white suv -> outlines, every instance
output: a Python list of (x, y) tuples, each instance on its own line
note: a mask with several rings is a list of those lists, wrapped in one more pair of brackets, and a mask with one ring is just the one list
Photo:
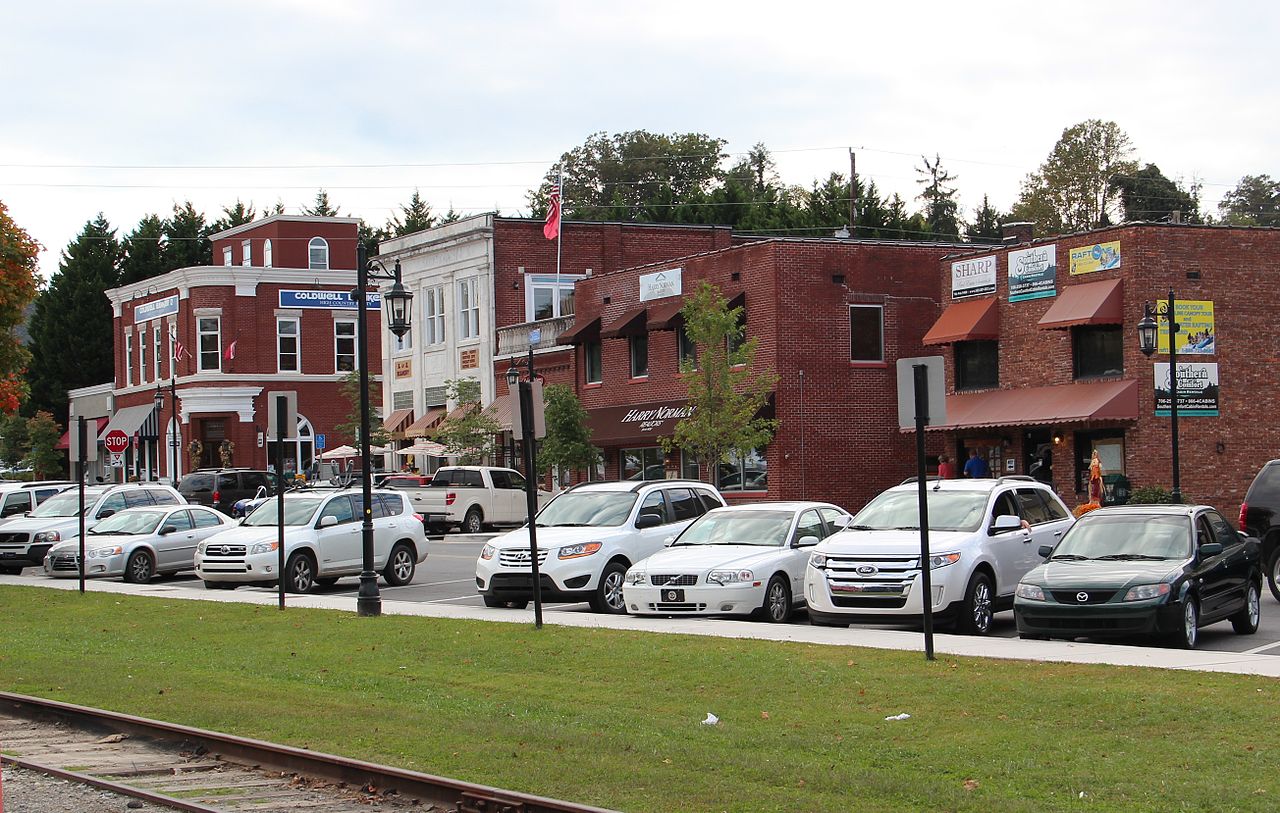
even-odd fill
[[(1040, 545), (1054, 546), (1075, 520), (1051, 487), (1025, 476), (1008, 476), (997, 479), (932, 480), (927, 483), (932, 609), (943, 621), (953, 617), (961, 632), (980, 635), (989, 632), (994, 612), (1012, 607), (1014, 592), (1021, 577), (1041, 562)], [(913, 479), (878, 495), (854, 517), (846, 529), (828, 537), (813, 549), (805, 577), (805, 598), (812, 624), (844, 627), (854, 620), (890, 621), (902, 618), (914, 619), (923, 615), (917, 482)]]
[[(550, 602), (588, 601), (596, 612), (624, 614), (623, 583), (628, 567), (660, 550), (664, 544), (706, 511), (725, 505), (722, 497), (714, 487), (698, 481), (666, 480), (639, 482), (602, 482), (582, 484), (563, 492), (537, 514), (538, 558), (542, 598)], [(476, 583), (487, 607), (524, 606), (532, 599), (532, 566), (527, 527), (495, 538), (483, 548), (476, 565)]]
[[(284, 499), (286, 589), (305, 594), (315, 585), (330, 586), (343, 576), (358, 575), (362, 572), (362, 528), (363, 496), (359, 490), (346, 489), (335, 492), (290, 492)], [(246, 584), (279, 583), (277, 499), (270, 499), (254, 510), (239, 526), (217, 534), (197, 545), (195, 560), (197, 574), (209, 588), (231, 589)], [(409, 584), (417, 566), (427, 558), (427, 542), (422, 522), (416, 517), (403, 494), (390, 490), (373, 491), (372, 517), (374, 536), (374, 567), (391, 587)]]

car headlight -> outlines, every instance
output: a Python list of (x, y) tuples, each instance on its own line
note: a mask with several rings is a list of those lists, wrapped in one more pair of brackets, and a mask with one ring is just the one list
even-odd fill
[(825, 554), (814, 552), (816, 553), (811, 553), (808, 564), (812, 567), (819, 569), (824, 569), (827, 562), (827, 558)]
[(492, 544), (486, 543), (483, 547), (480, 553), (480, 558), (486, 560), (492, 559), (497, 550)]
[(625, 583), (632, 585), (641, 585), (645, 583), (647, 575), (644, 569), (630, 569), (625, 576)]
[(603, 545), (599, 542), (588, 542), (571, 545), (560, 548), (558, 555), (558, 559), (569, 559), (582, 557), (592, 555), (598, 552)]
[(202, 541), (197, 544), (196, 549), (196, 553), (199, 555), (203, 555), (207, 548), (207, 542)]
[(55, 543), (61, 540), (60, 533), (57, 531), (37, 532), (32, 538), (32, 544), (38, 544)]
[(90, 550), (87, 554), (88, 557), (95, 558), (106, 558), (122, 554), (123, 550), (122, 546), (113, 546), (97, 548)]
[(1044, 592), (1040, 586), (1024, 583), (1019, 583), (1015, 591), (1017, 597), (1029, 600), (1042, 601), (1046, 600)]
[(956, 552), (941, 554), (932, 554), (930, 557), (930, 569), (932, 570), (948, 566), (957, 563), (961, 558), (961, 554)]
[(249, 550), (249, 555), (268, 553), (278, 550), (279, 546), (278, 539), (269, 541), (259, 542), (252, 545)]
[(723, 585), (732, 583), (753, 582), (754, 578), (753, 572), (749, 570), (714, 570), (708, 574), (707, 579), (709, 583), (715, 583)]
[(1167, 582), (1166, 583), (1152, 584), (1134, 586), (1124, 596), (1123, 601), (1136, 601), (1153, 599), (1168, 595), (1170, 592), (1170, 586)]

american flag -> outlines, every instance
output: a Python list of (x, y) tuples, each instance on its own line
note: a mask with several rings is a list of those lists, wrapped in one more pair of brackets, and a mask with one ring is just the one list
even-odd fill
[(544, 226), (544, 236), (548, 239), (554, 239), (559, 235), (561, 218), (561, 197), (559, 184), (552, 184), (549, 200), (549, 207)]
[(173, 339), (173, 359), (176, 361), (180, 361), (184, 355), (190, 355), (183, 343), (175, 337)]

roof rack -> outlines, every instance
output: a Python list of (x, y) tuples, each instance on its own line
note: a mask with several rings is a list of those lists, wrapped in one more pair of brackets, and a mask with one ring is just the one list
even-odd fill
[(1002, 483), (1007, 481), (1026, 482), (1038, 482), (1036, 478), (1028, 475), (1005, 475), (997, 478), (997, 482)]
[[(899, 485), (905, 485), (919, 482), (920, 478), (917, 476), (913, 476), (905, 479)], [(932, 481), (940, 481), (945, 479), (937, 475), (928, 475), (923, 479), (927, 482)]]

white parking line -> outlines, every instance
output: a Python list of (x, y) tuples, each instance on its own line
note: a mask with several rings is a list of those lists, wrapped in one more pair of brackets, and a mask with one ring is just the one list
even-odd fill
[(1244, 651), (1243, 654), (1259, 654), (1268, 650), (1280, 647), (1280, 640)]
[(473, 578), (464, 578), (455, 580), (421, 583), (416, 582), (408, 586), (419, 587), (464, 583), (474, 583), (475, 579)]
[(482, 598), (480, 594), (473, 595), (463, 596), (431, 600), (423, 603), (441, 603), (477, 599)]

